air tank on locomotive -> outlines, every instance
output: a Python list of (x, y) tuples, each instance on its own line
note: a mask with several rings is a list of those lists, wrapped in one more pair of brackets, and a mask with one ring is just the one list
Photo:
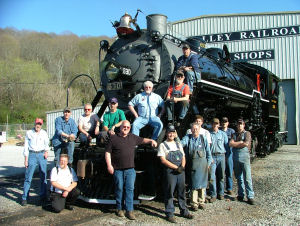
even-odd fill
[[(201, 80), (194, 83), (194, 91), (190, 99), (190, 106), (185, 118), (177, 129), (179, 136), (182, 137), (194, 119), (196, 109), (205, 119), (207, 125), (213, 117), (229, 117), (232, 127), (238, 118), (243, 117), (247, 124), (247, 128), (253, 134), (252, 151), (255, 156), (254, 150), (264, 154), (266, 149), (269, 153), (271, 148), (276, 149), (282, 142), (283, 137), (278, 135), (279, 127), (278, 99), (279, 93), (278, 83), (280, 80), (273, 74), (264, 68), (247, 63), (239, 62), (231, 62), (229, 51), (225, 45), (223, 49), (213, 48), (204, 48), (205, 43), (198, 37), (192, 37), (182, 40), (167, 33), (167, 16), (159, 14), (147, 15), (147, 29), (141, 30), (137, 24), (137, 14), (133, 20), (128, 13), (121, 17), (120, 21), (113, 23), (119, 37), (110, 47), (108, 41), (100, 41), (99, 62), (102, 51), (106, 52), (105, 58), (100, 64), (101, 87), (92, 103), (94, 108), (104, 93), (105, 100), (97, 115), (101, 117), (108, 105), (108, 99), (112, 97), (118, 98), (119, 107), (125, 111), (127, 119), (133, 122), (133, 117), (128, 109), (128, 102), (137, 94), (143, 91), (143, 83), (149, 80), (154, 83), (154, 92), (160, 95), (164, 99), (166, 95), (168, 86), (173, 83), (173, 74), (177, 60), (182, 54), (182, 44), (187, 43), (191, 46), (193, 53), (198, 55), (201, 72)], [(107, 173), (103, 147), (97, 147), (86, 150), (78, 149), (75, 159), (79, 163), (79, 186), (86, 201), (107, 203), (107, 200), (113, 200), (112, 177)], [(150, 193), (152, 198), (158, 189), (159, 181), (157, 177), (160, 165), (156, 156), (156, 150), (146, 146), (136, 148), (136, 161), (137, 179), (135, 193), (136, 198), (143, 193)], [(141, 130), (140, 135), (144, 137), (150, 136), (151, 130), (145, 128)], [(162, 141), (164, 137), (164, 129), (157, 141)], [(131, 28), (131, 24), (135, 25), (135, 30)], [(162, 118), (165, 126), (167, 120)]]

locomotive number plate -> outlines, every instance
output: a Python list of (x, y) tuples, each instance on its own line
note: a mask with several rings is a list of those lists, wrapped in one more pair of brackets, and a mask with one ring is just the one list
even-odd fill
[(107, 86), (107, 90), (121, 90), (122, 88), (122, 82), (114, 82), (112, 83), (108, 83)]

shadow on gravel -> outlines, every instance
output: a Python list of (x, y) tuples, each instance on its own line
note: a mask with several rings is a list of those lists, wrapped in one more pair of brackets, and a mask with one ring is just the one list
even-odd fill
[(164, 219), (165, 219), (165, 214), (164, 210), (160, 209), (157, 208), (152, 206), (141, 204), (142, 205), (138, 205), (135, 209), (140, 211), (147, 215), (148, 215), (161, 218)]

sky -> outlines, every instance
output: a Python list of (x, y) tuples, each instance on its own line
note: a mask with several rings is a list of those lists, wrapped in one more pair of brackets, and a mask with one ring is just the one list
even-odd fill
[(168, 22), (174, 22), (180, 20), (206, 15), (232, 14), (293, 11), (300, 11), (300, 0), (252, 0), (248, 1), (240, 0), (187, 0), (110, 0), (106, 1), (102, 0), (0, 0), (0, 28), (14, 28), (18, 30), (27, 30), (50, 33), (62, 34), (71, 32), (79, 36), (100, 36), (104, 35), (111, 37), (116, 35), (115, 30), (112, 26), (111, 21), (119, 20), (122, 15), (126, 12), (134, 17), (138, 8), (143, 12), (138, 15), (138, 23), (141, 28), (146, 28), (146, 15), (153, 14), (165, 14), (168, 18)]

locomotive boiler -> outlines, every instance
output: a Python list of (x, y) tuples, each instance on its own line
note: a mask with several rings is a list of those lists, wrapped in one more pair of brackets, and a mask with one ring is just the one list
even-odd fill
[[(228, 117), (231, 122), (231, 126), (234, 127), (237, 119), (242, 117), (246, 122), (247, 129), (251, 132), (253, 138), (251, 152), (252, 156), (263, 156), (277, 149), (282, 143), (286, 135), (280, 127), (279, 120), (279, 101), (281, 96), (279, 86), (280, 79), (275, 75), (266, 69), (256, 65), (244, 62), (232, 62), (226, 45), (221, 49), (204, 47), (205, 43), (198, 37), (192, 37), (182, 40), (167, 33), (167, 16), (159, 14), (154, 14), (147, 16), (147, 29), (140, 29), (136, 22), (136, 16), (133, 20), (130, 15), (125, 14), (118, 23), (114, 23), (118, 36), (117, 40), (110, 46), (108, 41), (101, 41), (99, 54), (106, 52), (104, 60), (99, 63), (99, 67), (101, 79), (101, 87), (92, 103), (94, 108), (104, 94), (105, 99), (98, 113), (100, 118), (108, 105), (108, 99), (112, 97), (118, 97), (119, 107), (126, 112), (126, 118), (133, 122), (133, 117), (128, 109), (128, 102), (137, 94), (143, 91), (143, 83), (148, 80), (153, 82), (154, 86), (153, 91), (165, 98), (168, 86), (172, 83), (173, 79), (174, 68), (178, 58), (182, 55), (182, 44), (187, 43), (198, 57), (201, 71), (201, 80), (194, 82), (194, 90), (190, 100), (190, 106), (185, 118), (177, 129), (179, 136), (182, 137), (194, 119), (195, 107), (204, 118), (207, 124), (215, 117)], [(87, 149), (76, 148), (74, 156), (75, 162), (79, 163), (77, 169), (79, 177), (79, 187), (86, 201), (106, 203), (113, 199), (113, 185), (111, 176), (107, 173), (104, 155), (104, 147), (94, 146)], [(135, 193), (135, 197), (143, 199), (151, 198), (158, 194), (159, 181), (157, 172), (159, 165), (155, 150), (146, 146), (136, 148), (136, 161), (137, 179)], [(150, 136), (151, 128), (145, 128), (141, 130), (140, 135), (144, 137)], [(158, 143), (164, 139), (164, 129), (159, 138)], [(130, 22), (135, 25), (135, 29), (131, 29)], [(167, 120), (162, 119), (165, 125)]]

